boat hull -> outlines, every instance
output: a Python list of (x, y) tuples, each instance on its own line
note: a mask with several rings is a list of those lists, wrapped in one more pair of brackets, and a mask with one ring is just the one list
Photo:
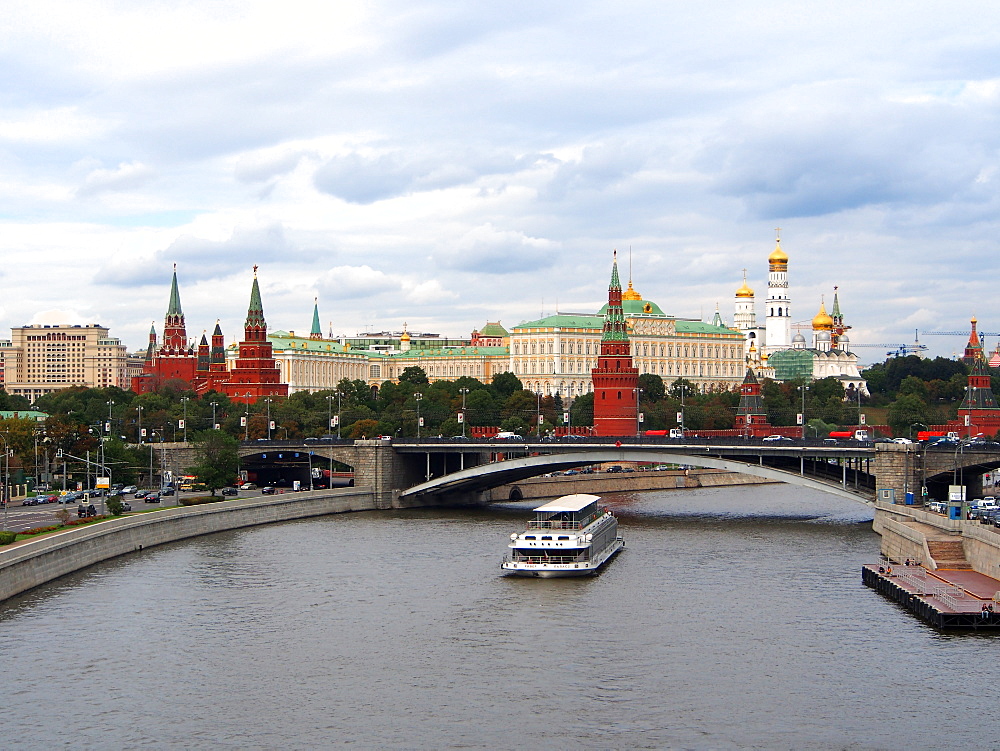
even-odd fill
[(554, 578), (587, 576), (594, 575), (625, 547), (623, 539), (619, 536), (603, 553), (593, 560), (581, 563), (550, 564), (542, 563), (530, 563), (511, 561), (505, 561), (500, 565), (506, 575), (537, 578)]

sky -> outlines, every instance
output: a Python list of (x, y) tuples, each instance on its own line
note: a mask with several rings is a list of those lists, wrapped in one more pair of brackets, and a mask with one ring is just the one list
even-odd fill
[[(132, 349), (144, 348), (151, 323), (161, 332), (175, 263), (189, 337), (221, 323), (228, 342), (240, 338), (256, 264), (268, 328), (308, 333), (317, 298), (324, 334), (402, 329), (459, 337), (498, 319), (506, 327), (557, 312), (593, 313), (605, 302), (614, 249), (624, 278), (671, 316), (733, 320), (734, 294), (746, 269), (762, 322), (769, 254), (780, 226), (794, 320), (807, 325), (837, 285), (841, 306), (863, 363), (884, 360), (888, 345), (913, 344), (916, 331), (967, 331), (973, 315), (984, 332), (1000, 332), (996, 244), (1000, 238), (1000, 5), (993, 2), (713, 2), (385, 0), (346, 2), (5, 0), (0, 39), (0, 337), (25, 324), (100, 323)], [(930, 355), (960, 354), (968, 337), (920, 335)]]

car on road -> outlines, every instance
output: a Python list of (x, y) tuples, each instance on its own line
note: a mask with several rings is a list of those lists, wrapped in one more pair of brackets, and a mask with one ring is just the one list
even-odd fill
[(132, 511), (132, 507), (130, 503), (126, 501), (122, 501), (122, 508), (123, 512), (130, 512)]
[(159, 503), (161, 499), (160, 495), (155, 492), (148, 492), (143, 498), (144, 503)]
[(790, 442), (793, 440), (785, 436), (779, 435), (770, 435), (761, 439), (765, 442)]
[(153, 491), (139, 490), (141, 491), (136, 491), (134, 495), (134, 499), (143, 499)]
[(516, 433), (508, 431), (501, 431), (496, 434), (491, 440), (509, 440), (522, 441), (525, 439), (523, 437)]
[(622, 467), (617, 465), (609, 467), (604, 471), (607, 473), (622, 473), (623, 471)]
[(229, 487), (225, 487), (220, 491), (223, 496), (238, 496), (238, 488), (231, 486)]
[(266, 486), (261, 489), (261, 493), (264, 494), (275, 494), (276, 492), (275, 487), (271, 486)]
[(892, 440), (893, 443), (900, 444), (906, 444), (904, 445), (912, 444), (911, 439), (899, 437), (901, 438), (896, 438)]
[(251, 483), (244, 483), (241, 488), (248, 491), (257, 490), (258, 486), (254, 483), (250, 482)]
[(129, 494), (137, 492), (138, 488), (133, 485), (129, 485), (122, 488), (122, 493)]
[(165, 497), (167, 496), (171, 496), (175, 495), (175, 490), (171, 487), (161, 488), (160, 494)]

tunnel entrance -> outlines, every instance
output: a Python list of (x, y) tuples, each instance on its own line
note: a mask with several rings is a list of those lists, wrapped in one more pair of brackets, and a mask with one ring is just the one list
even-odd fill
[(269, 485), (278, 488), (293, 489), (297, 481), (301, 490), (319, 489), (354, 486), (354, 470), (347, 465), (307, 451), (285, 450), (269, 450), (243, 457), (241, 461), (240, 476), (244, 482), (253, 483), (261, 487)]

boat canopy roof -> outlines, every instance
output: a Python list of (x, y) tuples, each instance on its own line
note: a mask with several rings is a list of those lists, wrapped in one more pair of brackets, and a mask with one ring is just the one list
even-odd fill
[(573, 494), (564, 496), (534, 509), (536, 513), (546, 514), (551, 513), (573, 513), (581, 511), (602, 499), (598, 496), (587, 494)]

